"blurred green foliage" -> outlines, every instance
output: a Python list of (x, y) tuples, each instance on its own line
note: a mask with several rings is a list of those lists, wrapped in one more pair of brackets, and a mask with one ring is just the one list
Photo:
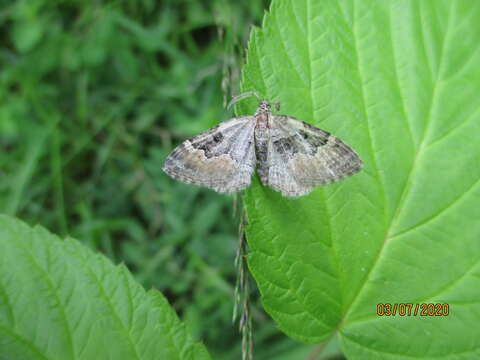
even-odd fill
[[(32, 224), (40, 223), (56, 233), (72, 235), (118, 262), (124, 262), (143, 285), (160, 289), (199, 339), (204, 340), (215, 358), (238, 358), (240, 338), (231, 321), (233, 285), (235, 278), (233, 261), (237, 243), (237, 220), (233, 215), (233, 198), (173, 181), (160, 171), (164, 158), (177, 143), (229, 117), (222, 107), (238, 85), (238, 75), (251, 24), (259, 24), (269, 1), (146, 0), (138, 1), (18, 0), (0, 6), (0, 196), (1, 212), (16, 216)], [(279, 333), (258, 306), (254, 312), (256, 327), (255, 338), (258, 358), (272, 358), (276, 351), (283, 352), (297, 345)]]

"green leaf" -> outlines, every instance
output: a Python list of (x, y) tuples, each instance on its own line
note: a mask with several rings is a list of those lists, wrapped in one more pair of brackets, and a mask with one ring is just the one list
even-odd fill
[[(246, 67), (243, 73), (242, 91), (256, 90), (270, 100), (282, 102), (282, 111), (337, 135), (358, 151), (366, 166), (362, 172), (337, 184), (318, 189), (308, 196), (293, 200), (283, 198), (255, 180), (246, 197), (249, 224), (247, 232), (251, 252), (249, 264), (262, 294), (264, 306), (285, 333), (301, 341), (312, 343), (323, 342), (338, 331), (343, 348), (348, 357), (365, 359), (436, 358), (470, 359), (480, 356), (480, 173), (480, 105), (480, 3), (467, 0), (418, 1), (414, 0), (322, 0), (274, 0), (262, 28), (252, 31)], [(378, 303), (449, 303), (449, 316), (400, 316), (380, 317), (376, 313)], [(253, 114), (257, 100), (251, 99), (238, 105), (241, 114)]]
[(133, 278), (124, 265), (115, 266), (103, 256), (94, 253), (73, 239), (62, 240), (40, 227), (31, 228), (19, 221), (5, 216), (0, 217), (0, 359), (86, 359), (210, 359), (203, 345), (194, 343), (170, 306), (160, 292), (153, 290), (146, 292)]
[(44, 26), (39, 20), (32, 18), (34, 19), (30, 19), (17, 22), (13, 28), (13, 37), (14, 43), (16, 47), (19, 52), (24, 53), (29, 51), (33, 49), (36, 44), (40, 41), (44, 31)]

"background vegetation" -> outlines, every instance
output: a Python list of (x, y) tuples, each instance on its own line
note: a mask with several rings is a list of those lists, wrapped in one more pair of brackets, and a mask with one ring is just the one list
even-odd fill
[[(184, 0), (102, 1), (92, 2), (68, 1), (24, 0), (3, 4), (0, 9), (0, 64), (0, 211), (20, 218), (32, 224), (40, 223), (53, 232), (62, 235), (70, 234), (95, 250), (104, 253), (116, 263), (124, 262), (146, 288), (154, 287), (162, 291), (182, 319), (188, 323), (196, 338), (204, 340), (214, 358), (238, 358), (240, 337), (231, 323), (233, 285), (235, 278), (233, 262), (237, 241), (237, 221), (233, 214), (233, 199), (205, 190), (174, 182), (161, 172), (163, 158), (180, 141), (213, 125), (230, 116), (223, 109), (224, 102), (238, 86), (238, 74), (251, 24), (259, 24), (269, 0), (238, 2), (225, 0), (209, 1)], [(267, 358), (298, 346), (279, 332), (258, 305), (254, 311), (257, 356)]]

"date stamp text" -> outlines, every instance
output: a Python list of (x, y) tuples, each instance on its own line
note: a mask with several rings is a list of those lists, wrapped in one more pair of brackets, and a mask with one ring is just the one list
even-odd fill
[(449, 316), (449, 304), (445, 303), (420, 303), (415, 304), (411, 303), (378, 303), (377, 306), (377, 315), (380, 316), (445, 316)]

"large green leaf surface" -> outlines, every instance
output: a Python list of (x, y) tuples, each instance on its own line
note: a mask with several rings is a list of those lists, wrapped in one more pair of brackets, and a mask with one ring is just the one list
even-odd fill
[[(252, 32), (242, 86), (244, 91), (256, 90), (268, 99), (281, 102), (281, 113), (291, 115), (335, 134), (356, 149), (366, 164), (362, 172), (339, 183), (321, 188), (300, 199), (287, 199), (260, 184), (256, 177), (246, 196), (248, 219), (247, 235), (251, 250), (249, 264), (262, 294), (264, 306), (285, 333), (303, 342), (321, 343), (338, 331), (344, 352), (353, 359), (471, 359), (480, 357), (480, 141), (480, 2), (467, 0), (361, 0), (274, 0), (261, 28)], [(449, 316), (377, 316), (377, 303), (438, 303), (449, 303)], [(257, 100), (251, 99), (238, 104), (239, 113), (252, 114)]]
[(115, 266), (103, 256), (94, 253), (73, 239), (62, 240), (40, 227), (32, 228), (17, 220), (0, 215), (0, 360), (12, 360), (127, 359), (209, 359), (207, 351), (201, 344), (193, 342), (185, 328), (160, 292), (153, 290), (146, 292), (133, 278), (125, 266)]

